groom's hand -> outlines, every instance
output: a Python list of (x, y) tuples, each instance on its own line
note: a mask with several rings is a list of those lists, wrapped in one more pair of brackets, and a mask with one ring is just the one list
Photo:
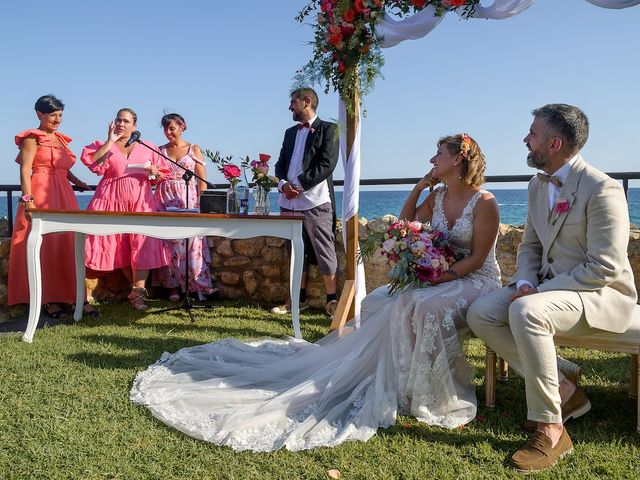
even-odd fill
[(529, 295), (539, 293), (538, 289), (529, 285), (525, 284), (524, 284), (519, 287), (516, 292), (512, 295), (511, 300), (512, 301), (516, 300), (518, 298)]

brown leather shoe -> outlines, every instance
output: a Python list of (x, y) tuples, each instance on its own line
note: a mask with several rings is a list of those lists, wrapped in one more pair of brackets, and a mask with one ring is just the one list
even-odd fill
[[(592, 407), (584, 389), (580, 387), (576, 387), (576, 389), (572, 395), (561, 408), (563, 423), (566, 423), (569, 419), (573, 418), (575, 419), (587, 413)], [(537, 422), (527, 419), (522, 424), (522, 429), (531, 433), (535, 432), (537, 428)]]
[(547, 435), (537, 430), (529, 441), (524, 445), (510, 458), (510, 465), (520, 473), (534, 473), (545, 469), (553, 465), (560, 459), (573, 451), (573, 445), (569, 437), (564, 427), (562, 434), (556, 446), (552, 448), (552, 441)]

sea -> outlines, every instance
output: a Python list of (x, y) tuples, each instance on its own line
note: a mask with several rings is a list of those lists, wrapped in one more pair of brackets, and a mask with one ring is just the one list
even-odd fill
[[(398, 215), (409, 192), (405, 190), (364, 190), (360, 192), (359, 209), (358, 215), (369, 220), (380, 217), (387, 214)], [(496, 196), (500, 209), (500, 221), (505, 224), (520, 225), (525, 223), (527, 210), (527, 189), (496, 189), (491, 192)], [(640, 225), (640, 188), (629, 188), (628, 193), (628, 199), (630, 222), (636, 225)], [(80, 208), (84, 210), (92, 197), (90, 193), (78, 193), (77, 197)], [(338, 218), (341, 214), (342, 198), (342, 191), (336, 190), (336, 202)], [(272, 211), (277, 211), (277, 192), (273, 191), (270, 195)], [(0, 217), (7, 217), (6, 202), (0, 199)], [(14, 215), (17, 207), (17, 196), (14, 194)], [(252, 208), (253, 199), (251, 199), (250, 208)]]

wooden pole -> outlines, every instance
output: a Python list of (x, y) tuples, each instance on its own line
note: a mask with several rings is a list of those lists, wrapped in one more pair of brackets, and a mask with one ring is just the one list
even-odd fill
[[(343, 228), (346, 233), (345, 255), (346, 253), (345, 281), (336, 312), (330, 328), (331, 331), (342, 327), (349, 320), (353, 319), (355, 315), (355, 283), (357, 268), (358, 225), (358, 215), (356, 211), (354, 216), (347, 221)], [(353, 111), (347, 111), (346, 128), (346, 148), (347, 162), (351, 153), (353, 144), (358, 126), (358, 101), (359, 103), (357, 84), (357, 79), (356, 77), (354, 91), (352, 99)]]

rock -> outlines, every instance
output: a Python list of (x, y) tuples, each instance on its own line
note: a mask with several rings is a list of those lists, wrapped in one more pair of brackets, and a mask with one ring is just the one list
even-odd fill
[(260, 274), (267, 278), (276, 279), (281, 276), (281, 270), (280, 265), (276, 264), (268, 264), (266, 263), (259, 266), (259, 270)]
[(265, 247), (262, 252), (261, 258), (269, 263), (282, 263), (289, 260), (285, 256), (285, 249), (283, 248)]
[(285, 244), (285, 239), (273, 237), (265, 237), (266, 239), (266, 245), (272, 247), (283, 247)]
[(259, 284), (258, 279), (256, 275), (253, 271), (245, 271), (242, 276), (243, 280), (244, 286), (248, 294), (251, 295), (257, 290)]
[(221, 283), (227, 285), (236, 285), (240, 283), (240, 274), (236, 272), (232, 271), (217, 271), (217, 276)]
[(231, 267), (233, 266), (237, 267), (244, 266), (248, 265), (250, 263), (250, 259), (246, 257), (240, 255), (236, 255), (236, 256), (227, 259), (223, 261), (223, 265), (227, 267)]
[(259, 256), (261, 251), (265, 244), (265, 240), (264, 237), (255, 237), (250, 239), (234, 240), (232, 242), (233, 250), (238, 254), (251, 258)]
[(397, 221), (397, 217), (392, 215), (388, 214), (376, 219), (372, 220), (367, 223), (366, 228), (371, 232), (378, 233), (385, 232), (388, 228), (391, 223)]
[(231, 257), (234, 255), (234, 251), (232, 247), (232, 244), (230, 239), (225, 239), (217, 245), (216, 252), (222, 256), (223, 257)]
[(240, 299), (247, 298), (246, 292), (245, 292), (244, 288), (222, 284), (219, 284), (218, 287), (219, 289), (218, 294), (221, 298), (230, 299)]

